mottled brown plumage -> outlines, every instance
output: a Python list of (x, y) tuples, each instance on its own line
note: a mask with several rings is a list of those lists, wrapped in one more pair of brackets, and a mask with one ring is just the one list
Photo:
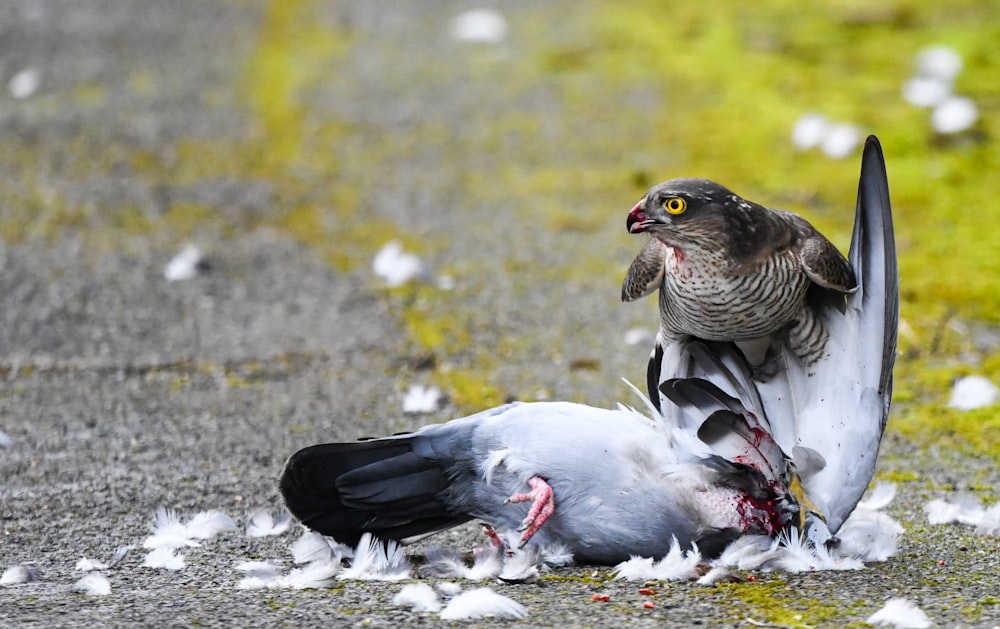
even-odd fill
[(661, 334), (667, 339), (695, 337), (713, 341), (748, 341), (787, 331), (789, 346), (808, 367), (823, 355), (827, 334), (806, 301), (806, 294), (813, 285), (844, 295), (855, 290), (857, 282), (845, 257), (805, 219), (788, 212), (769, 209), (742, 198), (717, 183), (701, 179), (676, 179), (654, 186), (629, 214), (627, 225), (630, 233), (648, 232), (652, 238), (632, 264), (623, 283), (622, 298), (628, 302), (660, 289)]

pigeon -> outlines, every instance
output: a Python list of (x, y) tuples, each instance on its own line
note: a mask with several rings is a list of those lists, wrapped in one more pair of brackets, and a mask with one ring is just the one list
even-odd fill
[(353, 546), (366, 534), (406, 544), (474, 519), (484, 521), (494, 544), (513, 537), (519, 547), (564, 545), (579, 563), (616, 564), (636, 555), (662, 559), (674, 548), (687, 548), (707, 558), (717, 556), (731, 541), (746, 534), (776, 536), (803, 526), (815, 542), (828, 542), (859, 500), (870, 479), (888, 411), (898, 320), (898, 281), (884, 162), (878, 141), (870, 137), (864, 153), (850, 266), (856, 285), (851, 293), (836, 292), (814, 306), (817, 319), (829, 333), (824, 355), (816, 360), (812, 377), (789, 343), (777, 343), (775, 376), (762, 383), (735, 340), (672, 339), (656, 346), (647, 371), (646, 413), (621, 405), (611, 410), (567, 402), (512, 403), (409, 433), (361, 441), (312, 445), (289, 456), (278, 484), (289, 511), (308, 528)]
[(307, 527), (351, 545), (367, 533), (406, 544), (475, 518), (490, 524), (496, 540), (513, 531), (520, 547), (531, 543), (541, 549), (562, 543), (578, 562), (614, 564), (635, 555), (663, 557), (671, 550), (672, 541), (712, 557), (742, 533), (776, 535), (793, 521), (798, 511), (785, 486), (785, 456), (771, 439), (747, 364), (734, 345), (692, 343), (687, 348), (692, 360), (717, 377), (720, 385), (695, 377), (665, 382), (665, 394), (676, 404), (683, 423), (669, 427), (646, 399), (648, 415), (623, 405), (610, 410), (568, 402), (512, 403), (406, 434), (358, 442), (318, 444), (298, 451), (287, 460), (279, 484), (288, 509)]
[[(817, 517), (810, 528), (813, 539), (828, 540), (852, 511), (871, 480), (890, 405), (899, 320), (899, 281), (890, 201), (884, 157), (876, 136), (868, 137), (863, 153), (855, 220), (847, 270), (838, 270), (838, 254), (812, 234), (813, 248), (824, 253), (826, 263), (805, 263), (828, 269), (823, 272), (804, 272), (813, 286), (807, 286), (805, 306), (796, 306), (810, 321), (813, 332), (796, 336), (794, 326), (786, 336), (779, 332), (764, 338), (770, 345), (769, 376), (760, 379), (759, 368), (754, 367), (755, 383), (772, 436), (788, 458), (793, 473), (788, 481), (798, 501)], [(654, 405), (669, 418), (676, 411), (660, 393), (661, 383), (698, 374), (715, 381), (687, 358), (686, 341), (661, 331), (647, 367), (647, 387)], [(801, 339), (815, 338), (815, 330), (823, 330), (822, 353), (803, 350)], [(802, 225), (786, 214), (769, 214), (774, 221)], [(767, 280), (778, 291), (790, 291), (779, 281)], [(723, 340), (738, 341), (741, 335), (735, 332)], [(749, 359), (754, 348), (740, 344)], [(670, 288), (661, 288), (661, 303), (672, 298), (662, 296)], [(662, 278), (659, 285), (666, 287), (669, 282)], [(689, 263), (696, 258), (692, 255), (684, 259)], [(815, 277), (825, 277), (823, 286)], [(803, 360), (804, 353), (814, 358)]]
[(628, 270), (622, 289), (622, 301), (632, 301), (659, 289), (660, 333), (665, 342), (692, 337), (715, 341), (751, 341), (784, 331), (792, 348), (805, 366), (811, 366), (824, 352), (828, 333), (807, 302), (808, 292), (829, 291), (841, 296), (856, 291), (857, 283), (853, 270), (838, 249), (806, 220), (789, 212), (770, 209), (742, 198), (720, 184), (704, 179), (675, 179), (653, 186), (628, 215), (627, 228), (631, 234), (647, 233), (652, 236)]

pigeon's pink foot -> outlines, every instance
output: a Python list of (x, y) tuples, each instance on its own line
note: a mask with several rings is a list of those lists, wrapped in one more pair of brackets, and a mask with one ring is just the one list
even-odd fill
[(509, 497), (505, 502), (510, 503), (515, 503), (531, 501), (531, 506), (527, 515), (518, 528), (522, 533), (518, 547), (523, 547), (548, 519), (554, 512), (555, 506), (553, 490), (544, 479), (538, 476), (531, 476), (526, 483), (531, 487), (531, 491), (527, 493), (517, 493)]
[(493, 547), (501, 549), (505, 549), (506, 545), (493, 526), (487, 524), (483, 524), (483, 532), (490, 541)]

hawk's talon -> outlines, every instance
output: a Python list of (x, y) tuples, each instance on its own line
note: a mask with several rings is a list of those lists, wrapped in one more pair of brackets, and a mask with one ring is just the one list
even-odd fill
[(819, 519), (825, 523), (827, 522), (826, 516), (822, 512), (808, 496), (803, 486), (799, 477), (795, 472), (790, 473), (790, 480), (788, 484), (788, 490), (791, 495), (799, 506), (799, 526), (800, 530), (805, 530), (806, 520), (808, 511), (814, 513)]

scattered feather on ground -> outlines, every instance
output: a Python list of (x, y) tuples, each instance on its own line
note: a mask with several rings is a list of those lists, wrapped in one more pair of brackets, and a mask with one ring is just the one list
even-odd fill
[(960, 96), (950, 96), (934, 108), (931, 117), (931, 125), (936, 132), (943, 134), (953, 134), (968, 130), (974, 126), (979, 116), (978, 107), (971, 98)]
[(151, 529), (152, 534), (143, 542), (143, 547), (149, 549), (191, 547), (201, 546), (196, 540), (204, 540), (209, 539), (225, 531), (236, 530), (236, 523), (227, 515), (219, 511), (210, 511), (198, 513), (186, 523), (182, 522), (180, 517), (175, 510), (161, 507), (156, 511)]
[(427, 577), (446, 578), (459, 578), (476, 581), (493, 578), (500, 574), (503, 566), (501, 550), (491, 547), (480, 547), (473, 550), (473, 562), (471, 566), (467, 564), (460, 553), (454, 551), (436, 548), (429, 548), (426, 553), (427, 561), (419, 569), (420, 574)]
[(441, 407), (443, 396), (440, 389), (432, 386), (412, 385), (405, 394), (402, 405), (404, 413), (413, 414), (431, 413), (437, 410)]
[(8, 585), (25, 583), (39, 581), (41, 577), (40, 573), (36, 568), (22, 565), (15, 565), (6, 569), (0, 577), (0, 585)]
[[(884, 561), (895, 554), (903, 528), (892, 518), (879, 510), (888, 505), (895, 496), (896, 490), (893, 484), (880, 484), (869, 492), (838, 532), (840, 543), (836, 548), (829, 549), (824, 545), (813, 545), (801, 536), (798, 529), (789, 529), (776, 538), (750, 535), (741, 536), (724, 549), (718, 558), (708, 564), (710, 570), (697, 581), (702, 584), (714, 584), (732, 577), (729, 569), (797, 572), (862, 569), (865, 561)], [(682, 552), (675, 539), (667, 555), (658, 562), (651, 558), (635, 557), (616, 566), (616, 579), (641, 580), (686, 580), (698, 578), (701, 558), (696, 548)]]
[(963, 496), (958, 498), (956, 502), (950, 502), (938, 499), (931, 501), (924, 506), (924, 510), (931, 524), (941, 524), (958, 523), (973, 526), (976, 534), (987, 536), (1000, 536), (1000, 501), (987, 509), (973, 496)]
[(461, 593), (454, 597), (441, 612), (440, 617), (445, 620), (461, 620), (476, 619), (491, 616), (496, 617), (523, 618), (527, 613), (524, 607), (515, 601), (499, 594), (488, 588), (480, 588)]
[(376, 538), (367, 532), (361, 538), (354, 552), (354, 557), (349, 567), (345, 569), (337, 576), (341, 579), (348, 579), (390, 581), (404, 580), (410, 577), (410, 563), (401, 546), (396, 541), (383, 541)]
[(353, 558), (353, 549), (337, 542), (332, 538), (303, 527), (301, 536), (291, 547), (293, 561), (297, 564), (311, 563), (317, 561), (330, 560), (334, 558)]
[(236, 568), (247, 575), (236, 584), (237, 589), (259, 589), (263, 588), (278, 589), (314, 589), (328, 587), (332, 584), (341, 568), (341, 563), (339, 558), (313, 561), (302, 567), (293, 569), (286, 574), (282, 574), (279, 566), (267, 561), (250, 561), (239, 564)]
[(87, 595), (100, 596), (105, 596), (111, 594), (111, 587), (109, 579), (98, 572), (89, 572), (73, 584), (72, 589), (74, 591), (83, 593)]
[(188, 245), (171, 259), (164, 269), (164, 276), (169, 282), (193, 279), (204, 266), (204, 258), (202, 253), (195, 245)]
[(839, 555), (852, 557), (864, 562), (882, 562), (895, 555), (898, 549), (898, 542), (904, 531), (903, 527), (891, 517), (877, 510), (863, 509), (858, 508), (837, 533), (841, 543), (836, 551)]
[(161, 568), (169, 570), (180, 570), (186, 565), (184, 557), (175, 553), (176, 548), (168, 547), (159, 547), (150, 551), (145, 557), (142, 566), (150, 568)]
[(699, 576), (698, 567), (702, 560), (701, 555), (696, 546), (683, 552), (676, 538), (672, 539), (670, 550), (661, 560), (657, 561), (647, 557), (634, 557), (617, 565), (615, 569), (615, 579), (640, 580), (647, 580), (651, 579), (676, 581), (693, 579)]
[(8, 92), (12, 98), (20, 100), (28, 98), (35, 94), (41, 83), (41, 74), (36, 68), (25, 68), (14, 75), (8, 82), (7, 86)]
[(976, 375), (970, 375), (958, 379), (954, 382), (949, 401), (947, 406), (961, 410), (972, 410), (992, 405), (1000, 401), (1000, 390), (987, 377)]
[(107, 562), (90, 559), (85, 557), (78, 560), (75, 566), (75, 570), (86, 572), (98, 570), (105, 570), (113, 568), (123, 561), (130, 551), (134, 549), (133, 545), (117, 547), (111, 560)]
[(507, 38), (508, 24), (503, 15), (493, 10), (487, 9), (476, 9), (464, 12), (455, 17), (451, 23), (451, 35), (455, 40), (467, 43), (490, 44), (500, 44)]
[(904, 598), (894, 598), (887, 601), (882, 608), (868, 617), (865, 622), (869, 624), (894, 627), (898, 629), (923, 629), (931, 626), (931, 622), (927, 615), (912, 602)]
[(406, 584), (392, 599), (392, 603), (397, 606), (410, 608), (413, 612), (437, 612), (441, 610), (441, 604), (436, 592), (429, 585), (422, 583)]
[(244, 573), (249, 577), (269, 578), (281, 574), (281, 567), (270, 561), (246, 561), (237, 565), (236, 569)]
[(628, 345), (640, 345), (645, 346), (654, 344), (656, 337), (656, 331), (645, 328), (636, 327), (638, 328), (632, 328), (626, 331), (624, 337), (624, 342)]
[(863, 498), (856, 507), (856, 510), (881, 510), (888, 506), (895, 498), (897, 491), (897, 487), (895, 483), (879, 482), (873, 487), (867, 491)]
[(286, 532), (290, 527), (292, 523), (292, 516), (287, 510), (281, 509), (275, 518), (267, 509), (260, 508), (250, 513), (247, 518), (246, 533), (248, 537), (255, 538), (280, 535)]
[(13, 443), (13, 439), (2, 430), (0, 430), (0, 447), (9, 448)]
[(402, 244), (394, 239), (382, 247), (376, 254), (373, 260), (373, 272), (379, 277), (390, 287), (402, 286), (412, 280), (420, 278), (426, 273), (424, 264), (420, 258), (412, 254), (405, 253)]

